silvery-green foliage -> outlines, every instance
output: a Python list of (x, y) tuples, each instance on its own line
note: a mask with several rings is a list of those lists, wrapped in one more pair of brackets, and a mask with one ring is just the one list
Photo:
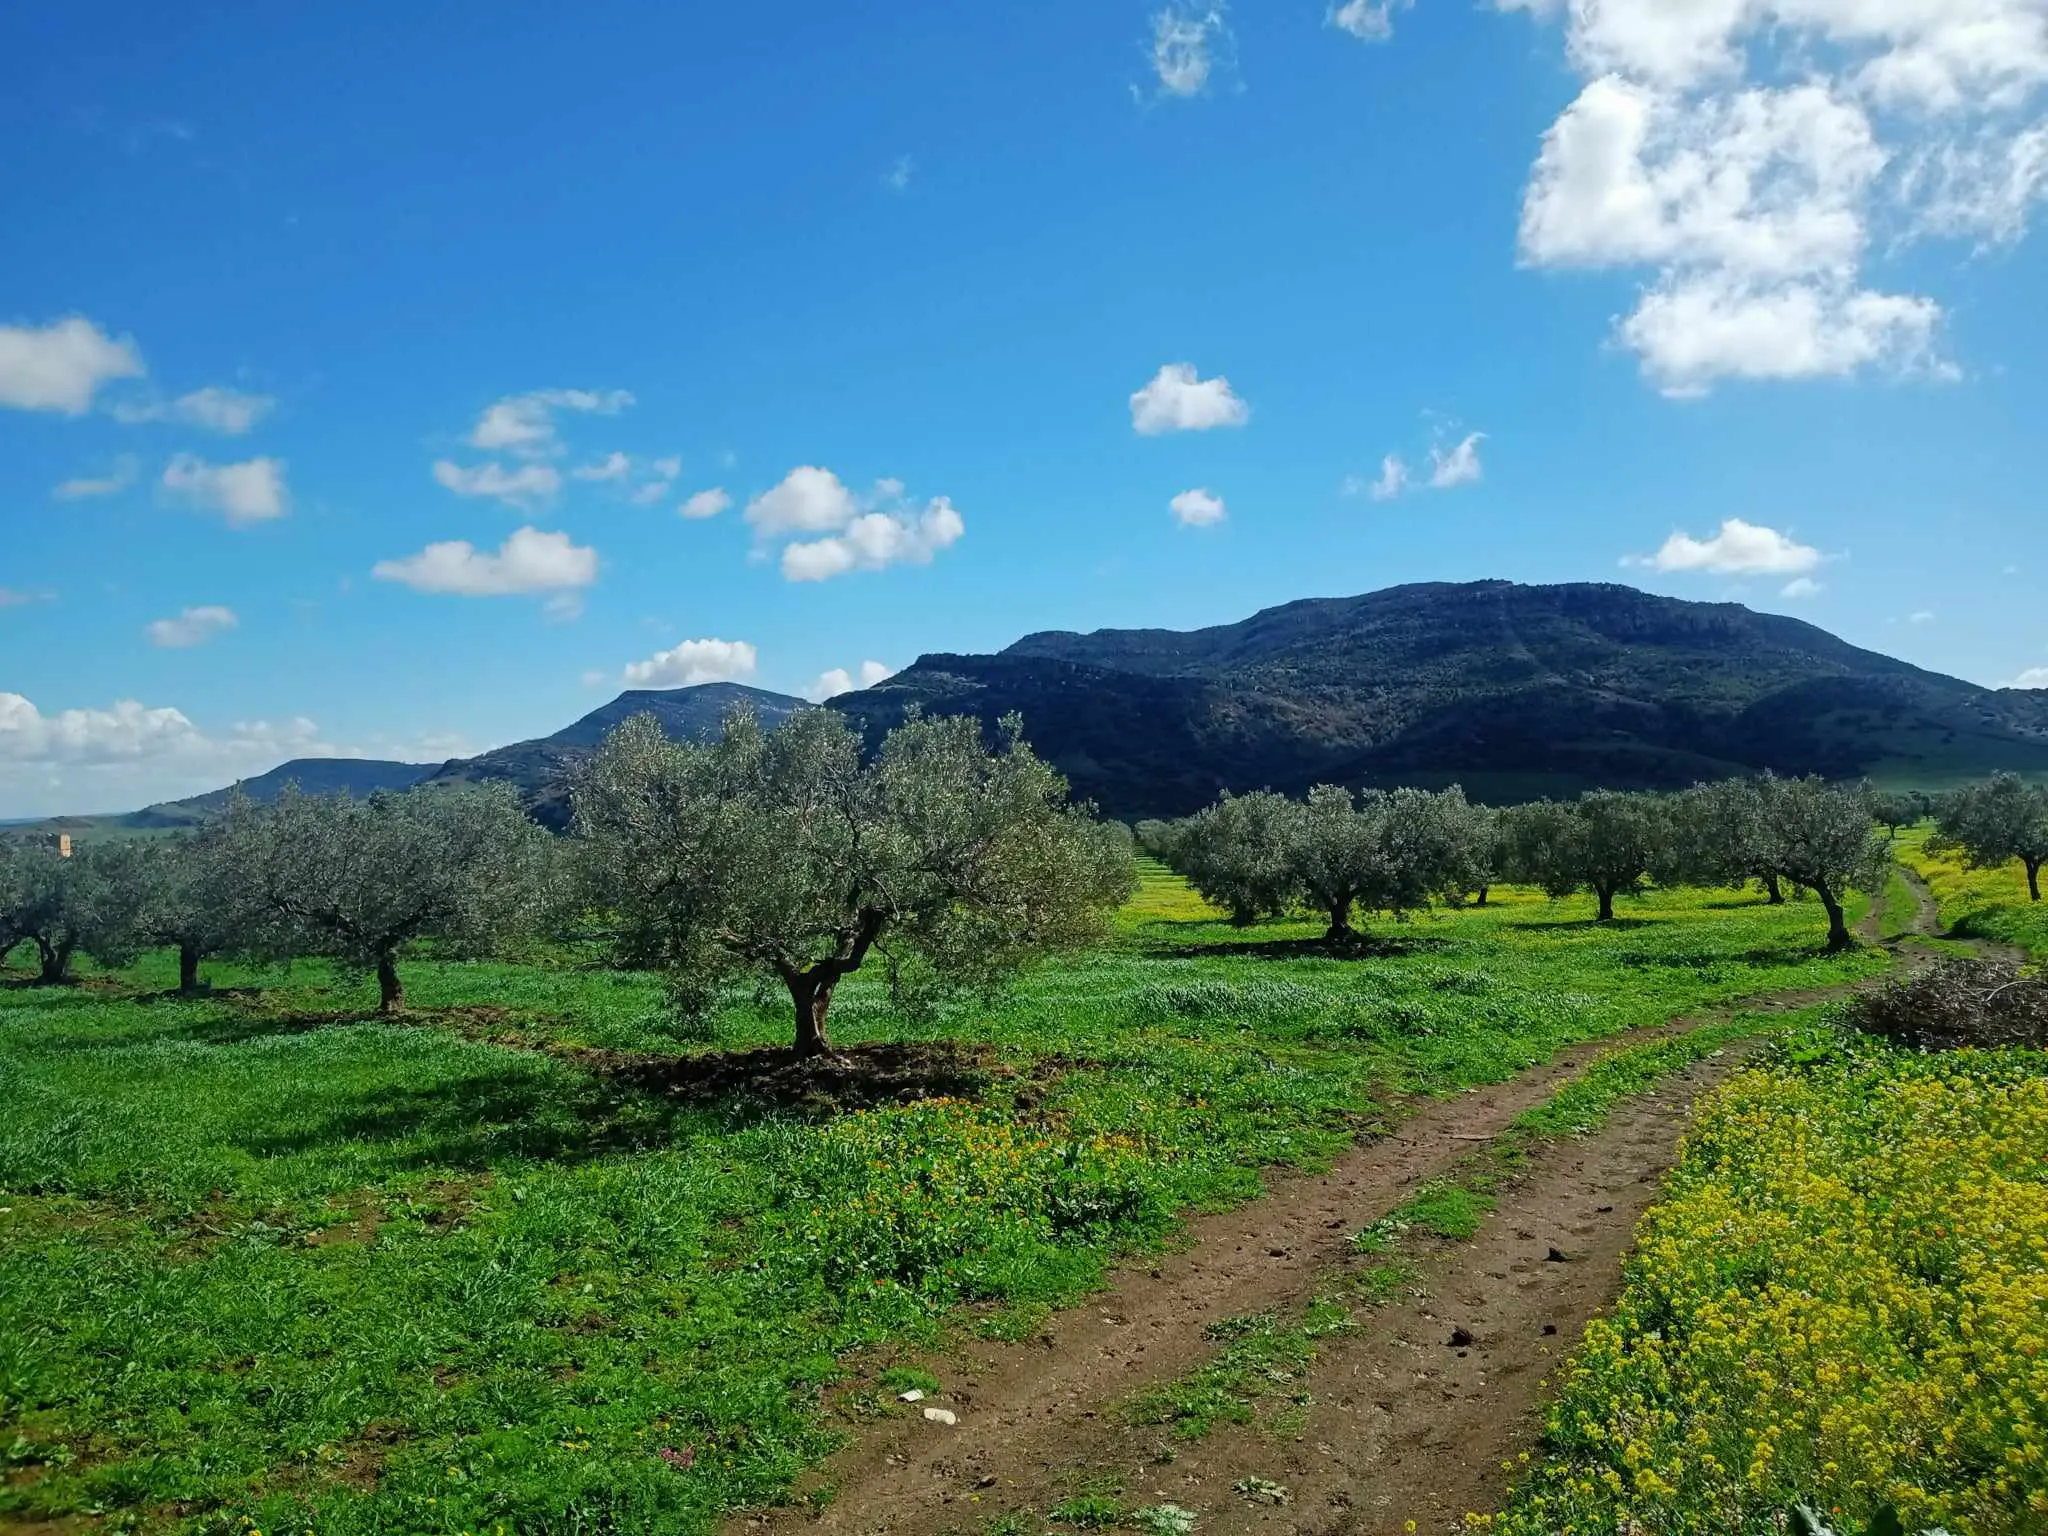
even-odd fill
[(1517, 808), (1507, 816), (1503, 839), (1503, 861), (1515, 878), (1540, 886), (1554, 898), (1585, 889), (1597, 896), (1601, 918), (1612, 918), (1614, 897), (1639, 889), (1651, 874), (1669, 861), (1673, 818), (1663, 796), (1595, 789), (1570, 802), (1542, 802)]
[(85, 843), (65, 858), (53, 847), (11, 844), (0, 862), (0, 936), (8, 949), (25, 940), (35, 942), (41, 980), (54, 983), (68, 978), (73, 956), (82, 952), (109, 966), (125, 964), (136, 955), (140, 940), (136, 926), (141, 890), (134, 871), (139, 853), (133, 843)]
[(1829, 914), (1831, 948), (1846, 948), (1851, 942), (1843, 906), (1851, 889), (1876, 896), (1889, 882), (1893, 865), (1888, 840), (1876, 829), (1872, 789), (1867, 783), (1835, 784), (1817, 776), (1782, 778), (1767, 774), (1757, 781), (1758, 811), (1766, 853), (1777, 875), (1814, 892)]
[(1224, 795), (1216, 804), (1163, 829), (1148, 823), (1158, 855), (1210, 903), (1230, 912), (1233, 924), (1243, 927), (1286, 911), (1299, 885), (1288, 859), (1297, 808), (1283, 796), (1262, 791), (1240, 796)]
[(532, 923), (547, 901), (554, 852), (551, 837), (527, 817), (512, 785), (426, 786), (364, 798), (302, 794), (291, 786), (270, 806), (239, 805), (231, 811), (224, 834), (233, 880), (269, 917), (247, 937), (246, 948), (282, 958), (314, 954), (379, 974), (387, 1009), (403, 998), (393, 967), (408, 947), (427, 938), (452, 955), (483, 954)]
[(920, 974), (953, 986), (990, 982), (1048, 953), (1091, 943), (1135, 882), (1130, 834), (1069, 803), (1064, 779), (1028, 749), (1015, 717), (1005, 721), (993, 752), (973, 719), (915, 717), (890, 733), (870, 759), (853, 727), (836, 711), (809, 709), (765, 733), (750, 712), (736, 711), (712, 743), (671, 742), (653, 720), (639, 716), (615, 729), (586, 766), (574, 790), (582, 878), (590, 900), (616, 914), (620, 957), (666, 970), (686, 1008), (706, 1006), (730, 979), (749, 972), (779, 978), (798, 1005), (800, 1047), (823, 1050), (823, 1015), (835, 983), (879, 952), (915, 963)]
[(2031, 898), (2041, 900), (2039, 875), (2043, 864), (2048, 861), (2048, 785), (2027, 783), (2014, 773), (1999, 773), (1982, 783), (1964, 788), (1945, 797), (1936, 808), (1936, 835), (1928, 844), (1934, 851), (1960, 851), (1974, 868), (1996, 868), (2018, 859), (2027, 871)]

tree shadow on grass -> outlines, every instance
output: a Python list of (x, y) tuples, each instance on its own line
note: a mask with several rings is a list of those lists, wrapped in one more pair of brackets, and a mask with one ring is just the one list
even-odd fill
[(421, 1086), (386, 1085), (340, 1102), (322, 1103), (290, 1128), (255, 1132), (240, 1143), (259, 1157), (292, 1156), (351, 1146), (367, 1150), (382, 1176), (429, 1169), (480, 1170), (511, 1161), (579, 1162), (611, 1154), (663, 1149), (767, 1117), (822, 1120), (851, 1111), (936, 1097), (979, 1098), (999, 1078), (1015, 1077), (990, 1046), (943, 1041), (858, 1044), (829, 1057), (800, 1060), (784, 1048), (664, 1056), (592, 1051), (557, 1057), (532, 1056), (504, 1068)]
[(673, 1105), (745, 1114), (779, 1113), (811, 1118), (932, 1098), (980, 1099), (997, 1078), (1015, 1076), (988, 1044), (940, 1040), (854, 1044), (823, 1057), (800, 1058), (787, 1048), (767, 1047), (676, 1056), (587, 1050), (566, 1058), (619, 1086), (657, 1097)]
[(1457, 940), (1427, 936), (1367, 933), (1334, 942), (1326, 938), (1248, 940), (1176, 945), (1160, 943), (1147, 946), (1145, 953), (1154, 958), (1194, 959), (1227, 957), (1272, 960), (1324, 959), (1361, 960), (1392, 958), (1456, 948)]
[(1619, 916), (1605, 920), (1594, 918), (1550, 919), (1541, 918), (1517, 921), (1511, 926), (1524, 931), (1560, 932), (1579, 931), (1619, 932), (1667, 926), (1661, 919)]

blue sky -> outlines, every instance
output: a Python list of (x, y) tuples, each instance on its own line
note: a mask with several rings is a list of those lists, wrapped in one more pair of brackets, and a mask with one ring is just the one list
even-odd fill
[(1859, 643), (1983, 682), (2046, 685), (2048, 258), (2027, 227), (2048, 187), (2048, 14), (2039, 0), (1577, 0), (1571, 4), (1122, 3), (829, 5), (155, 6), (74, 2), (11, 7), (0, 21), (0, 745), (0, 816), (126, 808), (321, 750), (433, 759), (555, 729), (625, 686), (729, 677), (811, 694), (932, 651), (992, 650), (1033, 629), (1224, 622), (1284, 600), (1435, 579), (1610, 580), (1800, 614)]

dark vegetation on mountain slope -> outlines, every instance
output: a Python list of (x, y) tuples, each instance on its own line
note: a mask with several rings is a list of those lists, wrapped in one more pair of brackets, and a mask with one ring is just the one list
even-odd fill
[(569, 793), (572, 771), (589, 758), (613, 728), (638, 715), (652, 715), (671, 740), (707, 741), (716, 737), (727, 714), (742, 704), (751, 708), (764, 729), (771, 729), (806, 704), (802, 699), (725, 681), (672, 690), (630, 690), (551, 736), (509, 745), (471, 758), (451, 761), (429, 775), (431, 783), (512, 783), (537, 819), (558, 831), (566, 827), (570, 816)]
[[(380, 790), (404, 790), (436, 772), (436, 765), (368, 759), (306, 758), (291, 760), (270, 771), (243, 781), (242, 788), (250, 799), (262, 805), (274, 802), (294, 782), (305, 794), (319, 795), (345, 792), (361, 798)], [(193, 826), (225, 810), (230, 794), (230, 786), (200, 795), (155, 805), (118, 819), (121, 826), (136, 830)]]
[(1129, 817), (1188, 814), (1227, 789), (1302, 792), (1315, 783), (1439, 786), (1460, 781), (1475, 798), (1497, 802), (1576, 793), (1589, 787), (1666, 788), (1759, 770), (1943, 784), (1996, 769), (2048, 773), (2048, 692), (1986, 689), (1853, 646), (1807, 623), (1729, 604), (1687, 603), (1604, 583), (1540, 587), (1490, 582), (1405, 586), (1354, 598), (1299, 601), (1211, 630), (1031, 634), (994, 656), (930, 655), (878, 687), (832, 701), (878, 735), (914, 708), (996, 719), (1020, 711), (1032, 744), (1109, 814)]

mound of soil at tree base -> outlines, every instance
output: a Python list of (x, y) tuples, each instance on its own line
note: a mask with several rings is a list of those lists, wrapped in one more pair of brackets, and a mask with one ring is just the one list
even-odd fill
[(991, 1045), (938, 1039), (926, 1042), (880, 1042), (848, 1046), (825, 1056), (799, 1057), (791, 1049), (770, 1047), (680, 1055), (579, 1051), (569, 1058), (583, 1067), (632, 1088), (688, 1104), (742, 1106), (824, 1117), (843, 1112), (936, 1097), (980, 1099), (996, 1079), (1016, 1075)]

